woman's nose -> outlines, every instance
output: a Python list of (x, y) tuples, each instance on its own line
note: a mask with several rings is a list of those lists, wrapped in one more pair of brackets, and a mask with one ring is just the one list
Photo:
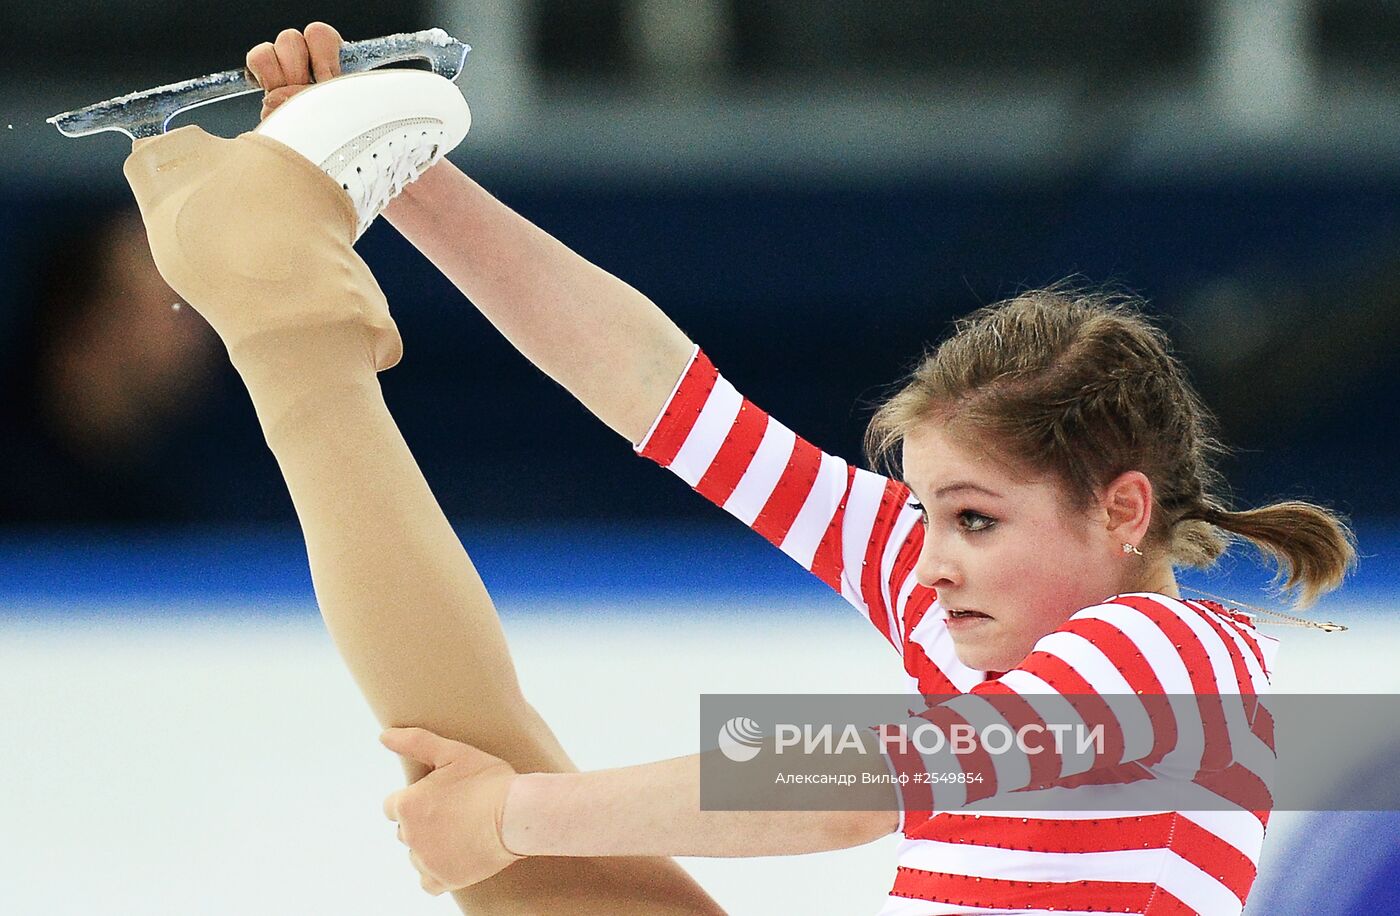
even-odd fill
[(922, 586), (936, 588), (955, 587), (960, 584), (956, 564), (946, 551), (938, 549), (938, 545), (925, 533), (914, 571), (915, 579)]

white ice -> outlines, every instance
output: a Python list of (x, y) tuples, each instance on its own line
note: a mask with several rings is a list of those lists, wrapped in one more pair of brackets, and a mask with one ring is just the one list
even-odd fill
[[(423, 895), (379, 805), (399, 783), (398, 765), (375, 741), (378, 731), (313, 612), (303, 606), (281, 616), (242, 609), (148, 607), (49, 611), (26, 623), (14, 608), (0, 617), (0, 771), (6, 779), (0, 802), (0, 912), (22, 916), (180, 916), (453, 913), (451, 903)], [(508, 631), (526, 691), (583, 768), (619, 765), (694, 752), (697, 739), (699, 692), (895, 692), (902, 689), (897, 659), (873, 632), (834, 603), (813, 607), (632, 606), (623, 618), (615, 605), (594, 600), (546, 607), (505, 604)], [(861, 848), (811, 856), (749, 860), (685, 860), (685, 865), (730, 913), (872, 914), (893, 877), (894, 838)], [(1280, 691), (1400, 691), (1400, 612), (1338, 636), (1285, 629)], [(1279, 814), (1272, 825), (1261, 882), (1277, 880), (1267, 856), (1297, 819)]]

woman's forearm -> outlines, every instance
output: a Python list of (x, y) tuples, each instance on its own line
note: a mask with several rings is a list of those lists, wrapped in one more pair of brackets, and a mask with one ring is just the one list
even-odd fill
[(501, 838), (508, 849), (519, 855), (588, 856), (629, 855), (681, 855), (731, 857), (799, 854), (845, 848), (870, 842), (897, 829), (897, 814), (893, 811), (751, 811), (701, 810), (700, 798), (700, 756), (691, 756), (642, 765), (587, 773), (523, 775), (513, 780), (504, 810)]
[(693, 346), (683, 332), (639, 291), (584, 259), (503, 204), (448, 161), (433, 166), (386, 209), (385, 214), (395, 227), (442, 271), (527, 358), (561, 384), (609, 426), (635, 443), (644, 435), (684, 369)]

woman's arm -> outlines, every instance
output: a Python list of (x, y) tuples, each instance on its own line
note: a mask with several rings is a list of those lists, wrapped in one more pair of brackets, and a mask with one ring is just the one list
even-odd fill
[(512, 782), (504, 809), (501, 836), (506, 847), (518, 855), (584, 856), (625, 855), (674, 855), (731, 857), (790, 855), (832, 850), (865, 844), (896, 830), (898, 818), (890, 788), (890, 810), (842, 811), (702, 810), (700, 798), (701, 755), (694, 755), (646, 764), (586, 773), (523, 775)]
[[(386, 216), (529, 358), (617, 432), (628, 438), (645, 456), (669, 468), (696, 491), (768, 539), (857, 608), (895, 648), (903, 649), (907, 619), (917, 619), (934, 601), (931, 589), (906, 587), (913, 566), (899, 562), (907, 552), (891, 544), (915, 536), (917, 519), (902, 485), (856, 468), (808, 443), (739, 394), (675, 324), (641, 293), (585, 260), (497, 200), (448, 161), (433, 166), (387, 206)], [(310, 84), (312, 71), (320, 80), (338, 73), (339, 35), (327, 25), (308, 25), (304, 42), (293, 29), (249, 55), (249, 66), (266, 88), (264, 115)], [(936, 693), (958, 692), (980, 681), (982, 675), (959, 663), (945, 639), (920, 688)]]
[[(758, 810), (773, 799), (774, 774), (782, 772), (774, 756), (743, 763), (741, 794), (726, 798), (725, 807), (749, 810), (703, 810), (701, 799), (701, 755), (591, 773), (519, 775), (508, 763), (475, 747), (417, 728), (386, 730), (381, 739), (407, 761), (432, 768), (418, 783), (390, 795), (384, 802), (384, 814), (398, 824), (398, 838), (409, 847), (426, 889), (435, 893), (475, 885), (522, 858), (537, 856), (584, 858), (653, 855), (669, 849), (673, 854), (728, 857), (800, 854), (863, 845), (893, 831), (898, 824), (893, 786), (862, 779), (862, 773), (888, 774), (886, 762), (876, 754), (801, 756), (784, 765), (789, 770), (826, 778), (846, 776), (850, 784), (805, 799), (816, 805), (829, 798), (866, 810), (834, 811)], [(739, 780), (725, 772), (709, 778)]]
[(447, 160), (428, 170), (384, 211), (395, 227), (457, 286), (524, 356), (562, 385), (611, 428), (635, 443), (640, 442), (685, 368), (695, 346), (666, 315), (637, 290), (588, 261), (501, 203)]

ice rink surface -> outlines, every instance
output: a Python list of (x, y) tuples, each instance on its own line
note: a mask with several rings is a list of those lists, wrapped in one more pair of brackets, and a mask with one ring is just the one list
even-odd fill
[[(457, 912), (449, 901), (423, 895), (379, 803), (401, 780), (397, 763), (375, 740), (378, 731), (309, 603), (256, 608), (204, 605), (10, 607), (0, 617), (0, 767), (7, 789), (0, 797), (0, 913), (22, 916), (197, 914), (400, 914)], [(768, 602), (759, 607), (671, 600), (573, 603), (523, 599), (501, 603), (524, 689), (583, 768), (610, 767), (695, 752), (701, 692), (901, 692), (898, 659), (877, 635), (838, 602)], [(892, 878), (895, 839), (860, 848), (809, 856), (743, 860), (685, 860), (685, 865), (731, 914), (874, 914)], [(1336, 635), (1286, 628), (1269, 630), (1283, 638), (1279, 692), (1400, 692), (1400, 607), (1348, 609), (1349, 633)], [(1271, 853), (1289, 840), (1298, 816), (1280, 812), (1271, 825), (1259, 889), (1289, 879)]]

